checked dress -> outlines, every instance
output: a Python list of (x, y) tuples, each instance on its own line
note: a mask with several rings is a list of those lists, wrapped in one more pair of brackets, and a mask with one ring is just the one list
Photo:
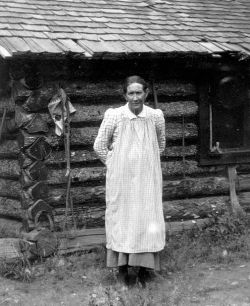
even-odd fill
[[(147, 266), (147, 260), (141, 254), (155, 253), (160, 251), (164, 248), (165, 242), (165, 226), (162, 205), (162, 178), (160, 158), (160, 153), (165, 149), (165, 123), (162, 111), (158, 109), (156, 110), (144, 105), (141, 113), (136, 116), (129, 109), (128, 104), (115, 109), (108, 109), (105, 113), (103, 121), (94, 144), (94, 150), (105, 164), (107, 168), (106, 177), (106, 204), (105, 223), (106, 231), (107, 249), (118, 254), (136, 254), (142, 258), (138, 262), (138, 257), (131, 260), (138, 265), (144, 261), (143, 266)], [(118, 265), (121, 265), (118, 258)]]

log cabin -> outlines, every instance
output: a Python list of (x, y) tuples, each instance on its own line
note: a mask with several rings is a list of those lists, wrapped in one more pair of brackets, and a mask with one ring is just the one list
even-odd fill
[[(243, 208), (246, 212), (250, 210), (250, 64), (250, 5), (248, 0), (231, 1), (179, 0), (107, 0), (89, 0), (83, 1), (57, 0), (53, 1), (37, 0), (0, 0), (0, 209), (0, 224), (14, 235), (21, 229), (29, 232), (46, 223), (49, 229), (61, 231), (65, 223), (75, 223), (78, 228), (92, 229), (104, 227), (105, 201), (105, 168), (93, 151), (93, 143), (104, 113), (108, 108), (121, 106), (125, 102), (122, 93), (122, 82), (126, 76), (138, 74), (149, 82), (151, 90), (147, 104), (162, 109), (166, 122), (166, 149), (161, 158), (163, 175), (163, 203), (166, 222), (204, 219), (216, 213)], [(57, 136), (54, 122), (47, 107), (61, 89), (76, 111), (70, 117), (70, 155), (65, 150), (65, 135)], [(71, 170), (69, 182), (65, 174), (69, 157)], [(66, 208), (68, 184), (70, 188), (70, 207)]]

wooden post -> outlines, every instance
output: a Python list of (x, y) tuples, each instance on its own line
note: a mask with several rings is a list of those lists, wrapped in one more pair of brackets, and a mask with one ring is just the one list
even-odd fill
[(0, 126), (0, 142), (1, 140), (1, 139), (3, 131), (3, 127), (5, 120), (7, 112), (7, 109), (4, 109), (4, 110), (1, 123)]
[(240, 206), (238, 198), (236, 192), (236, 180), (237, 176), (236, 167), (235, 165), (228, 165), (227, 168), (229, 183), (230, 193), (230, 197), (231, 207), (233, 215), (240, 218), (245, 216), (245, 213), (241, 206)]
[(154, 108), (157, 109), (159, 108), (158, 105), (157, 88), (156, 90), (154, 79), (153, 81), (152, 79), (152, 89), (154, 101)]

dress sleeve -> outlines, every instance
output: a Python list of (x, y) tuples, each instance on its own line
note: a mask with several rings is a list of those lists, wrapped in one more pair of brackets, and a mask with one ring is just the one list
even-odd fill
[(99, 129), (98, 134), (95, 140), (94, 145), (94, 150), (102, 162), (105, 163), (109, 149), (109, 148), (112, 138), (115, 126), (116, 121), (116, 117), (114, 111), (114, 109), (109, 109), (104, 113), (104, 118)]
[(164, 151), (166, 143), (165, 130), (165, 121), (163, 113), (160, 109), (157, 109), (156, 129), (157, 136), (159, 148), (160, 153), (162, 153)]

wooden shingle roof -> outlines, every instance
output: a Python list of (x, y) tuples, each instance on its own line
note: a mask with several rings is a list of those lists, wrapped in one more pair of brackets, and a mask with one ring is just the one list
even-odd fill
[(250, 54), (250, 0), (244, 0), (119, 0), (11, 0), (0, 0), (0, 56), (7, 57), (32, 53), (37, 54), (49, 53), (62, 54), (73, 53), (88, 57), (100, 56), (104, 54), (157, 53), (182, 52), (217, 53), (228, 51), (239, 52)]

